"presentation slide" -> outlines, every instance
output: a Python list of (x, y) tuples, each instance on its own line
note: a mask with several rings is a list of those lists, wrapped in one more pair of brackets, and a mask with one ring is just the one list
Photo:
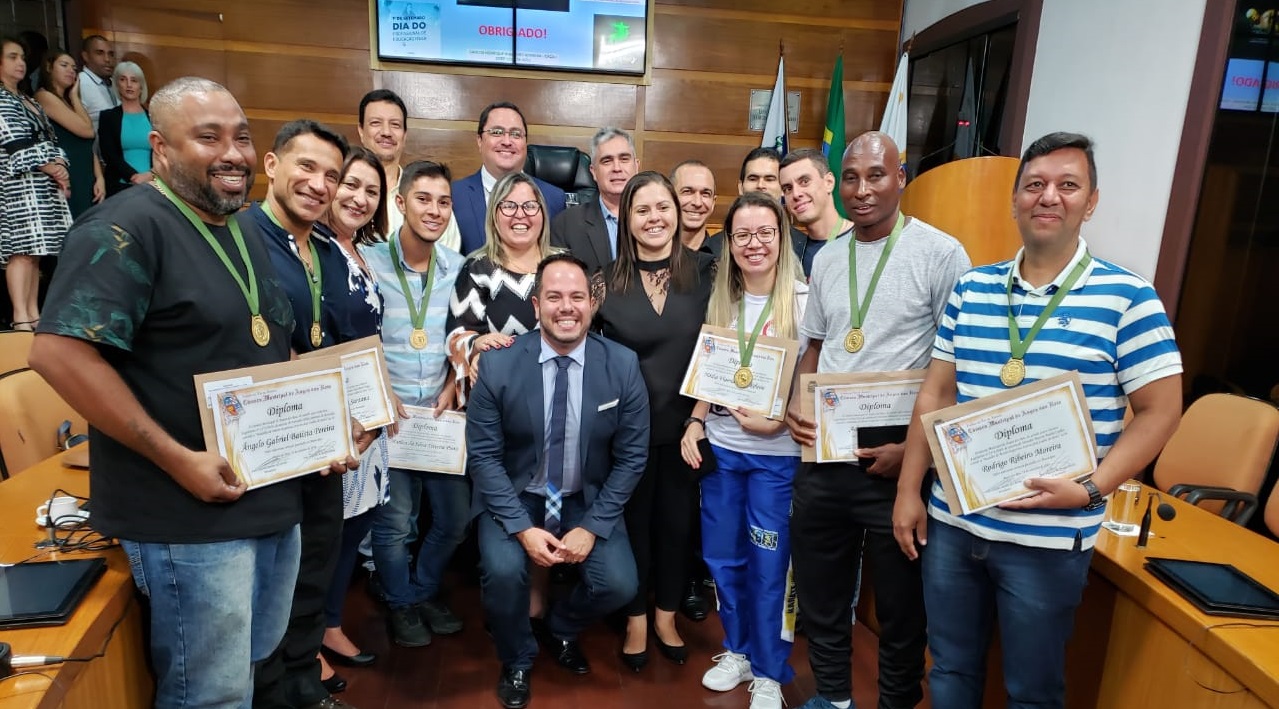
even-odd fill
[(416, 0), (377, 0), (378, 54), (381, 59), (546, 68), (637, 74), (645, 72), (647, 0), (436, 0), (430, 3)]

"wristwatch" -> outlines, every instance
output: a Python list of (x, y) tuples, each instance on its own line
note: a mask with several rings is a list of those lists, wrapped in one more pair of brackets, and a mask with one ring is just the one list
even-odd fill
[(1089, 503), (1082, 508), (1086, 511), (1092, 511), (1103, 507), (1105, 503), (1105, 499), (1100, 492), (1096, 485), (1089, 479), (1084, 479), (1081, 484), (1089, 494)]
[(688, 426), (695, 422), (700, 424), (705, 431), (706, 424), (705, 420), (694, 416), (690, 416), (684, 420), (682, 425), (683, 429), (687, 429)]

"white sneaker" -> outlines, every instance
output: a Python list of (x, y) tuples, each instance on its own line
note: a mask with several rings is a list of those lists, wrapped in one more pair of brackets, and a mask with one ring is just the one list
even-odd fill
[(744, 682), (754, 679), (751, 672), (749, 659), (745, 655), (729, 652), (724, 652), (712, 658), (717, 664), (706, 672), (702, 679), (702, 685), (708, 689), (721, 692), (729, 691)]
[(779, 683), (765, 678), (756, 678), (751, 684), (748, 689), (751, 695), (750, 709), (782, 709), (784, 702)]

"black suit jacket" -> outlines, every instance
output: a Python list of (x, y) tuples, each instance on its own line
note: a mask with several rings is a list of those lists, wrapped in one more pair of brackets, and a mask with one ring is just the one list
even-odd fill
[(551, 227), (551, 244), (566, 249), (586, 263), (591, 274), (599, 271), (613, 260), (605, 217), (600, 201), (596, 200), (567, 209), (552, 220)]
[(127, 163), (124, 157), (121, 140), (121, 134), (124, 111), (122, 105), (101, 111), (99, 120), (98, 144), (104, 167), (104, 177), (105, 187), (108, 195), (115, 194), (131, 185), (130, 179), (138, 172)]
[[(543, 466), (545, 425), (542, 365), (538, 363), (542, 334), (537, 330), (518, 336), (510, 347), (486, 351), (480, 358), (480, 370), (467, 407), (466, 439), (468, 471), (473, 483), (472, 515), (488, 514), (511, 536), (534, 526), (518, 497)], [(622, 522), (623, 508), (640, 479), (647, 462), (649, 438), (648, 396), (636, 356), (631, 350), (593, 333), (587, 336), (583, 373), (579, 439), (579, 467), (586, 511), (580, 526), (605, 540)]]

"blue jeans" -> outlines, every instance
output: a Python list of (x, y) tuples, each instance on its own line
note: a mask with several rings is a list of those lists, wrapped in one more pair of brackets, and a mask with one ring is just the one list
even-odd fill
[[(483, 512), (477, 517), (477, 533), (480, 556), (482, 602), (499, 659), (506, 669), (531, 669), (537, 649), (528, 614), (530, 598), (530, 560), (519, 540), (505, 531), (490, 514)], [(547, 628), (557, 639), (572, 640), (593, 621), (620, 608), (635, 595), (638, 582), (635, 564), (624, 524), (620, 521), (607, 539), (597, 538), (591, 551), (580, 565), (580, 581), (565, 599), (554, 604), (547, 616)], [(580, 524), (585, 512), (583, 496), (579, 493), (564, 497), (562, 504), (562, 528), (567, 532)], [(521, 493), (520, 499), (536, 527), (544, 520), (545, 498), (529, 493)]]
[[(470, 496), (468, 481), (465, 477), (390, 468), (389, 473), (389, 501), (376, 508), (372, 531), (373, 557), (391, 608), (402, 608), (436, 598), (445, 568), (454, 552), (464, 539), (469, 516)], [(411, 556), (409, 545), (415, 534), (415, 501), (419, 499), (424, 487), (428, 496), (432, 519), (430, 530), (425, 533), (414, 567), (410, 570)]]
[(298, 573), (300, 549), (299, 529), (296, 525), (283, 532), (258, 538), (198, 544), (144, 543), (122, 540), (137, 588), (150, 599), (151, 613), (150, 634), (152, 662), (157, 676), (156, 709), (195, 708), (247, 709), (252, 703), (254, 663), (265, 659), (279, 644), (288, 621), (294, 584)]
[(982, 705), (986, 660), (993, 621), (998, 617), (1008, 709), (1036, 707), (1059, 708), (1064, 706), (1066, 644), (1073, 630), (1074, 616), (1086, 582), (1092, 551), (1062, 551), (984, 540), (954, 526), (929, 519), (927, 553), (922, 554), (924, 596), (928, 614), (929, 647), (934, 663), (928, 679), (933, 705), (939, 709), (976, 709)]
[(702, 545), (704, 558), (716, 584), (720, 620), (725, 630), (725, 649), (749, 657), (753, 674), (785, 684), (793, 680), (794, 673), (788, 662), (793, 642), (781, 638), (790, 556), (790, 519), (792, 486), (799, 457), (743, 453), (712, 445), (719, 468), (701, 480)]

